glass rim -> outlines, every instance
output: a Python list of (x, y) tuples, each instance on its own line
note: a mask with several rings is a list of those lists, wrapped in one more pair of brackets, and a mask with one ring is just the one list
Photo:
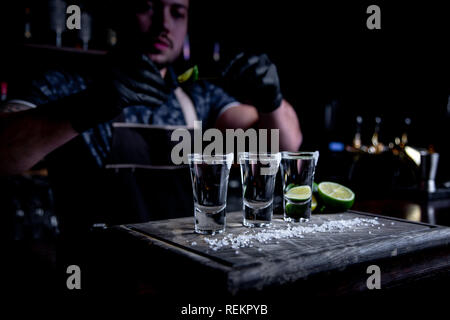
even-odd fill
[(302, 159), (306, 160), (315, 159), (317, 156), (317, 151), (298, 151), (294, 152), (288, 151), (283, 151), (282, 153), (281, 151), (282, 159)]
[(234, 158), (234, 153), (223, 154), (207, 155), (202, 154), (198, 153), (191, 153), (187, 155), (187, 157), (189, 162), (196, 161), (213, 161), (232, 162)]
[(266, 160), (280, 160), (281, 158), (281, 153), (279, 152), (275, 153), (265, 152), (261, 153), (257, 152), (241, 152), (239, 153), (238, 154), (238, 159), (241, 160), (255, 160), (255, 159), (251, 159), (251, 156), (256, 156), (256, 159), (258, 159), (261, 157)]

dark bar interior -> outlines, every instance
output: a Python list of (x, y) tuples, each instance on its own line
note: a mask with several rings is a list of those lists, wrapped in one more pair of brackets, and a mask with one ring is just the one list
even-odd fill
[[(141, 295), (170, 305), (166, 319), (182, 319), (208, 311), (214, 319), (243, 313), (229, 305), (253, 305), (259, 308), (244, 311), (256, 319), (278, 315), (283, 301), (324, 296), (388, 297), (442, 292), (450, 283), (450, 144), (450, 88), (448, 42), (450, 35), (450, 19), (443, 3), (395, 1), (342, 1), (132, 0), (115, 4), (107, 1), (3, 1), (0, 7), (0, 71), (1, 93), (0, 118), (0, 181), (1, 241), (7, 247), (3, 265), (7, 291), (15, 295), (52, 294), (67, 296)], [(228, 148), (230, 129), (255, 130), (257, 140)], [(269, 178), (260, 172), (263, 151), (274, 153), (275, 172)], [(179, 131), (187, 136), (188, 153), (204, 155), (179, 158)], [(238, 152), (257, 150), (259, 159), (246, 165)], [(213, 143), (218, 147), (209, 155), (216, 157), (212, 166), (205, 158)], [(265, 139), (258, 130), (278, 129), (278, 135), (270, 131)], [(233, 151), (232, 164), (219, 156)], [(263, 150), (260, 144), (267, 139), (270, 147)], [(313, 171), (305, 172), (309, 158)], [(312, 156), (297, 153), (310, 150)]]

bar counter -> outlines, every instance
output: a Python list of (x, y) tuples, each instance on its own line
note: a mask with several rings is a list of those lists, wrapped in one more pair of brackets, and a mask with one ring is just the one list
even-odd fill
[(115, 271), (116, 280), (120, 278), (135, 293), (145, 293), (157, 296), (168, 296), (183, 299), (203, 297), (230, 297), (246, 299), (258, 297), (277, 297), (327, 295), (343, 295), (376, 292), (369, 289), (370, 266), (378, 266), (381, 272), (381, 287), (383, 294), (400, 290), (417, 290), (448, 277), (450, 269), (450, 228), (354, 211), (332, 214), (313, 214), (311, 221), (296, 229), (297, 223), (289, 225), (276, 215), (270, 228), (249, 229), (242, 226), (242, 212), (227, 213), (227, 228), (225, 233), (213, 236), (195, 234), (193, 217), (117, 226), (104, 231), (113, 241), (114, 260), (122, 266)]

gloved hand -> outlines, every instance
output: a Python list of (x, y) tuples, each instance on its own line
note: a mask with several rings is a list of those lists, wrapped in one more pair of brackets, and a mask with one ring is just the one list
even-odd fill
[(112, 62), (111, 76), (112, 84), (111, 88), (113, 96), (113, 102), (120, 110), (128, 106), (135, 105), (145, 105), (149, 107), (157, 107), (167, 100), (170, 89), (160, 74), (160, 72), (153, 62), (144, 54), (139, 54), (136, 56), (132, 54), (124, 56), (119, 56), (122, 60), (117, 63)]
[(59, 104), (60, 112), (63, 112), (70, 121), (74, 129), (80, 133), (98, 124), (115, 118), (126, 107), (136, 105), (143, 105), (153, 108), (157, 107), (166, 101), (170, 90), (161, 76), (159, 71), (147, 56), (143, 54), (132, 53), (122, 54), (114, 54), (108, 57), (108, 62), (101, 76), (86, 90), (74, 95), (69, 96), (57, 102)]
[(222, 74), (225, 90), (243, 103), (248, 103), (254, 106), (262, 113), (268, 113), (277, 109), (281, 104), (283, 98), (281, 92), (279, 79), (276, 67), (265, 54), (259, 55), (250, 55), (241, 53), (236, 56), (224, 70)]

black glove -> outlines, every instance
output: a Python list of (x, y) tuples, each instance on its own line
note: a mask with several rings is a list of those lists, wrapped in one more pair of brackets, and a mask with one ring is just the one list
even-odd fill
[(119, 56), (120, 61), (115, 62), (113, 57), (111, 72), (112, 85), (110, 89), (112, 90), (113, 96), (112, 102), (121, 110), (125, 107), (133, 105), (145, 105), (149, 107), (157, 107), (167, 100), (170, 89), (160, 74), (160, 72), (153, 62), (144, 54), (138, 54), (137, 56), (133, 54)]
[(283, 98), (281, 93), (279, 79), (276, 67), (265, 54), (259, 55), (250, 55), (241, 53), (236, 56), (224, 70), (222, 74), (225, 90), (243, 103), (249, 103), (257, 108), (259, 112), (268, 113), (277, 109), (281, 104)]
[(161, 76), (159, 71), (147, 56), (142, 54), (129, 53), (125, 54), (122, 53), (118, 54), (113, 54), (108, 57), (108, 61), (101, 74), (88, 89), (76, 94), (69, 96), (49, 104), (48, 108), (52, 110), (49, 114), (69, 119), (74, 129), (80, 133), (98, 124), (112, 119), (119, 115), (124, 107), (135, 105), (144, 105), (153, 108), (157, 107), (166, 101), (171, 88), (166, 83)]

